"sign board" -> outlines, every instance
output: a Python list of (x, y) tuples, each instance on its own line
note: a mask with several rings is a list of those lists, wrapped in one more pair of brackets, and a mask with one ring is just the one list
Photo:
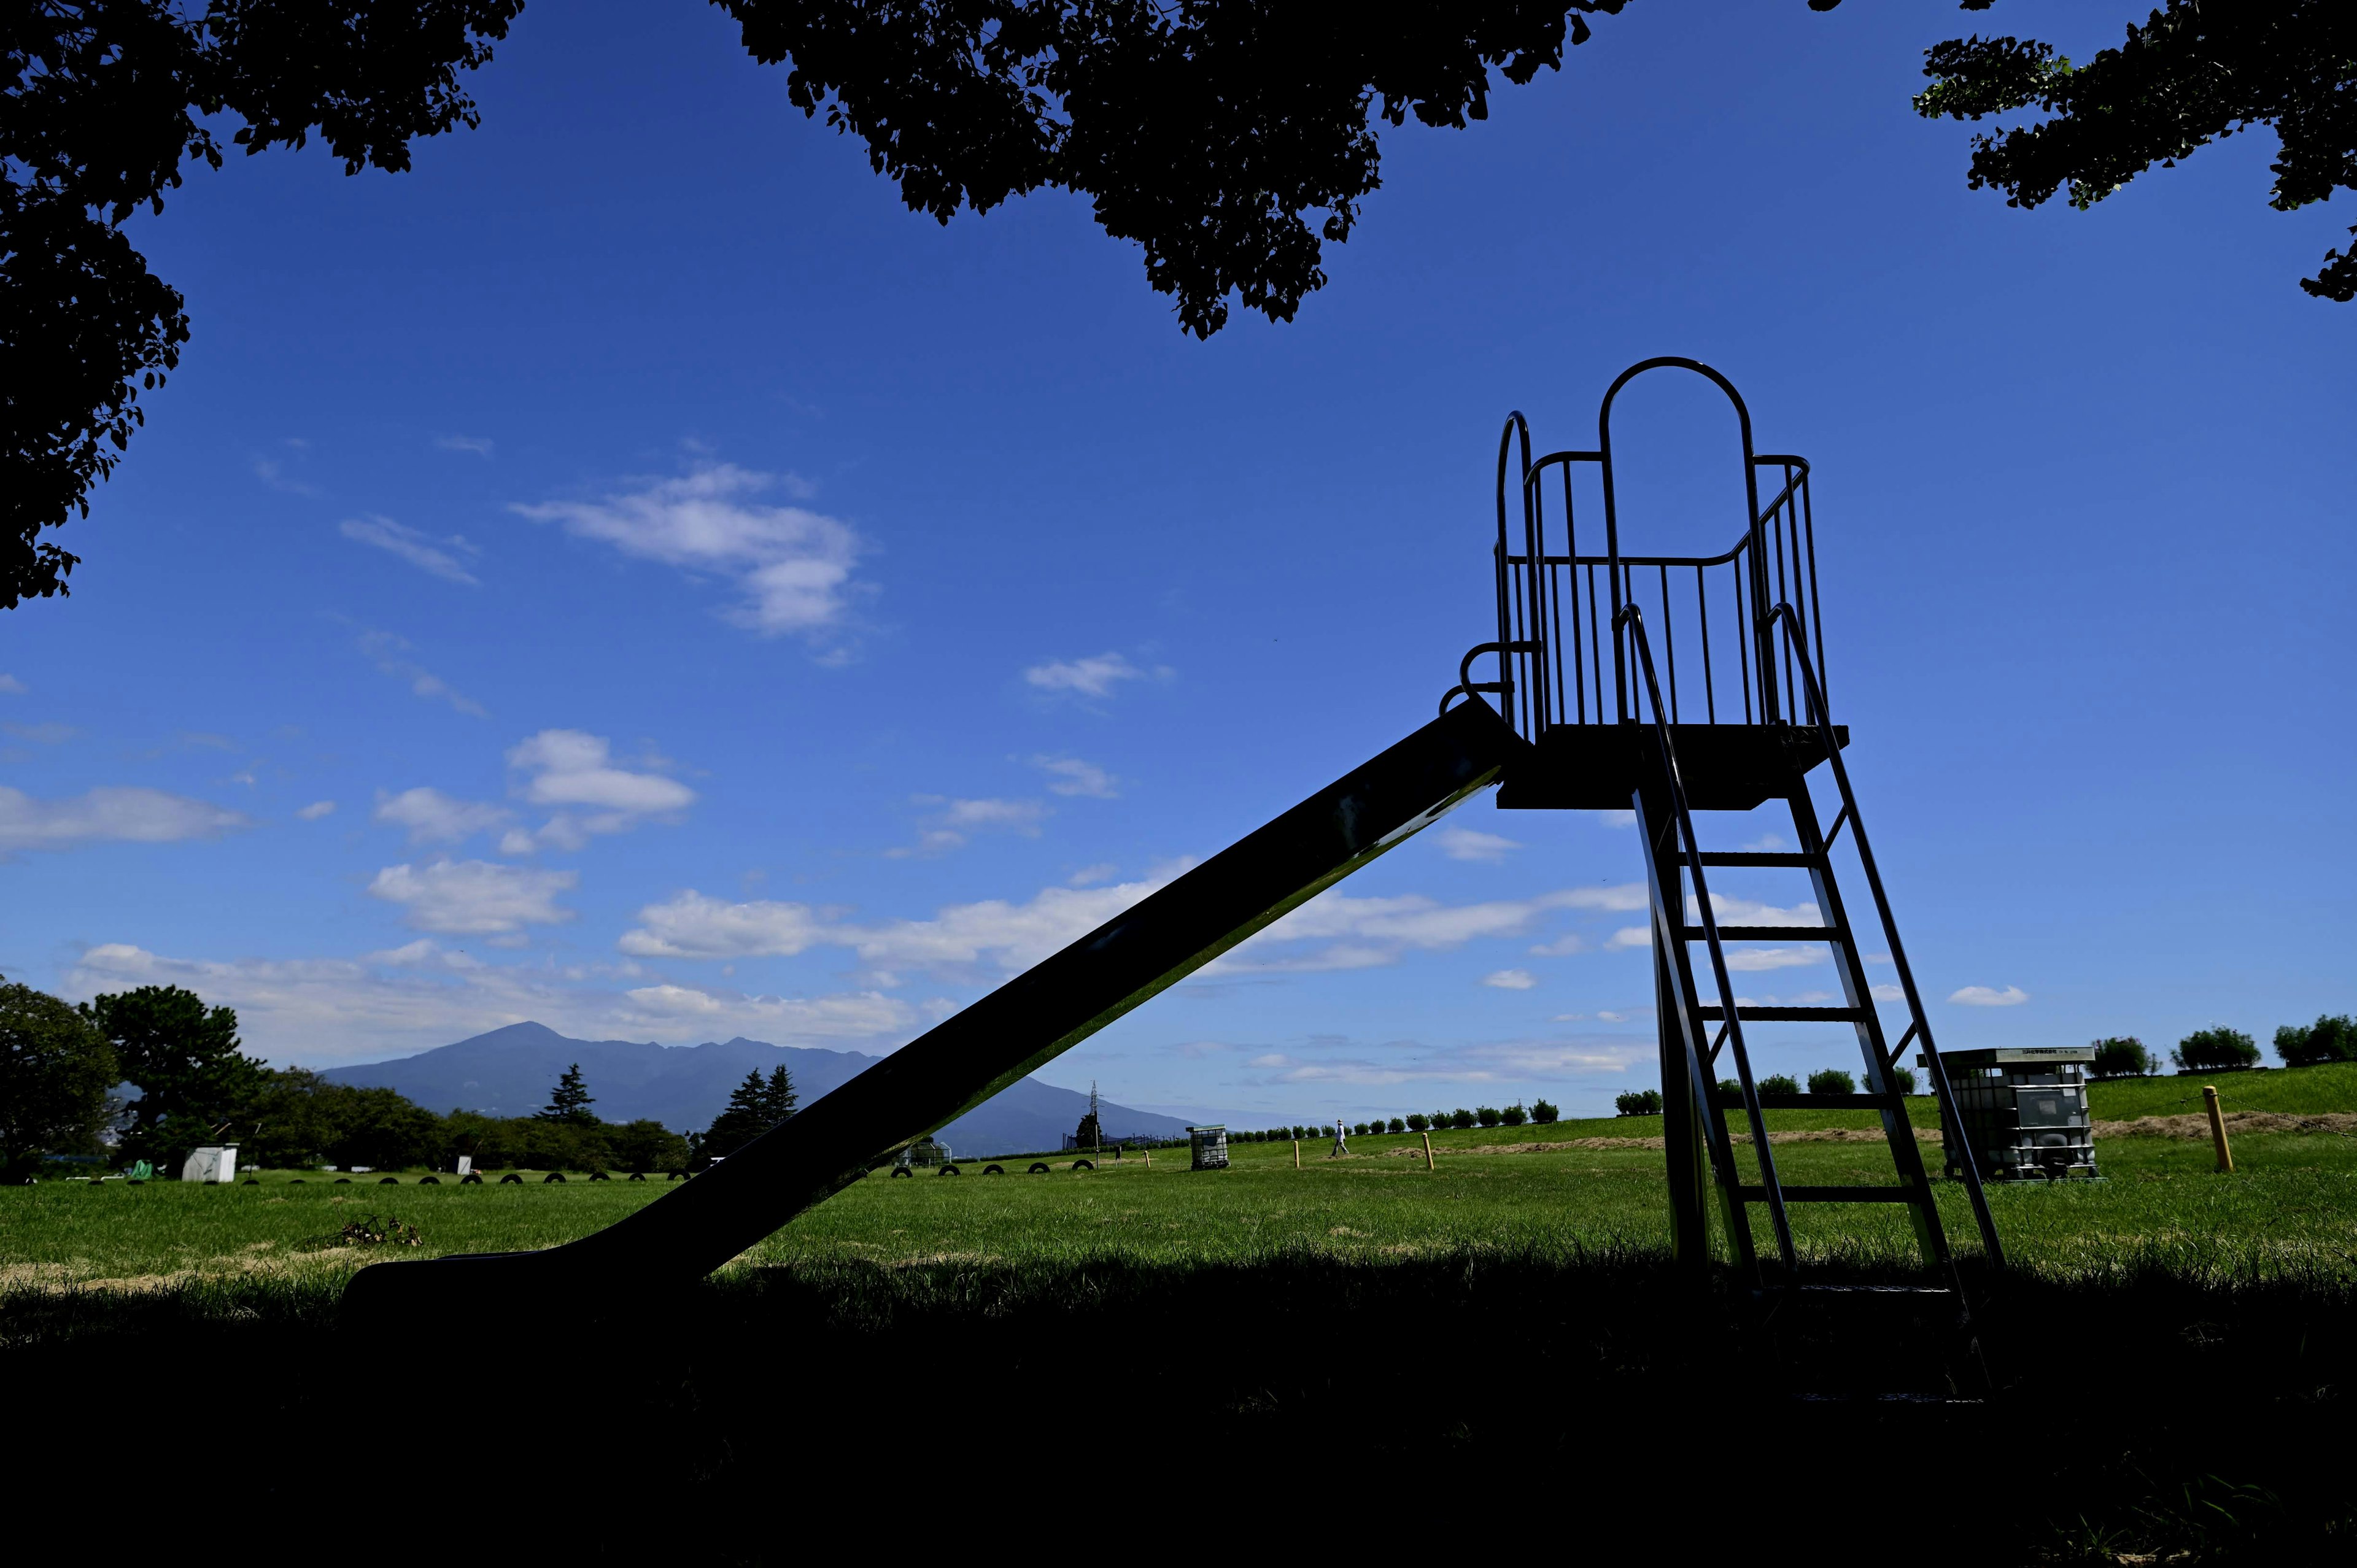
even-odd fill
[(472, 1155), (462, 1155), (456, 1157), (455, 1174), (464, 1176), (472, 1172)]

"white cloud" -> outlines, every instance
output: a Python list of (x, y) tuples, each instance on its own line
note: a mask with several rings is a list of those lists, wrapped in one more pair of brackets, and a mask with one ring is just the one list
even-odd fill
[(77, 737), (81, 732), (75, 726), (53, 721), (31, 725), (10, 724), (0, 726), (0, 730), (17, 738), (39, 745), (59, 745)]
[(1953, 993), (1948, 999), (1950, 1003), (1975, 1006), (2000, 1007), (2018, 1005), (2029, 1000), (2029, 994), (2017, 986), (2009, 985), (2001, 990), (1981, 985), (1967, 985)]
[(835, 519), (798, 508), (759, 504), (748, 499), (772, 488), (807, 489), (796, 481), (722, 464), (702, 466), (681, 478), (644, 481), (639, 489), (592, 502), (551, 502), (511, 509), (533, 520), (559, 521), (575, 535), (608, 543), (627, 554), (696, 572), (733, 577), (745, 596), (728, 618), (765, 636), (792, 633), (813, 637), (838, 628), (849, 618), (848, 583), (862, 543), (851, 527)]
[(578, 1038), (662, 1037), (681, 1044), (741, 1032), (780, 1044), (856, 1043), (870, 1050), (889, 1050), (912, 1026), (898, 1003), (868, 993), (801, 999), (747, 997), (640, 983), (630, 992), (615, 988), (647, 979), (635, 963), (570, 968), (491, 962), (422, 938), (399, 948), (353, 958), (253, 959), (217, 961), (166, 957), (129, 944), (105, 943), (84, 950), (62, 988), (79, 996), (145, 984), (178, 983), (237, 1010), (246, 1047), (277, 1062), (363, 1060), (419, 1051), (530, 1018)]
[(1626, 950), (1651, 947), (1652, 943), (1652, 933), (1650, 927), (1625, 927), (1616, 930), (1605, 944), (1605, 950)]
[(271, 488), (296, 495), (316, 498), (323, 492), (316, 486), (295, 478), (287, 474), (283, 464), (273, 459), (257, 458), (253, 465), (253, 471), (257, 478)]
[(1594, 815), (1603, 825), (1615, 828), (1632, 828), (1635, 824), (1635, 813), (1633, 809), (1602, 809), (1595, 811)]
[[(1420, 895), (1358, 898), (1329, 891), (1292, 912), (1212, 965), (1207, 972), (1301, 972), (1366, 968), (1395, 962), (1409, 950), (1445, 950), (1472, 940), (1523, 936), (1548, 912), (1566, 909), (1623, 911), (1645, 908), (1647, 899), (1640, 884), (1566, 889), (1531, 898), (1448, 906)], [(1316, 954), (1275, 958), (1269, 950), (1277, 944), (1323, 940), (1333, 945)]]
[(1903, 1002), (1905, 998), (1904, 987), (1895, 983), (1885, 983), (1870, 986), (1870, 995), (1875, 1001), (1889, 1002)]
[(924, 820), (924, 829), (917, 844), (885, 851), (887, 859), (945, 853), (962, 846), (974, 831), (1009, 831), (1029, 837), (1039, 836), (1040, 822), (1051, 812), (1042, 801), (994, 799), (948, 800), (936, 796), (916, 796), (915, 803), (942, 808)]
[(725, 959), (761, 956), (792, 956), (827, 939), (827, 929), (819, 916), (805, 905), (769, 901), (726, 903), (688, 889), (664, 903), (646, 905), (639, 913), (640, 926), (625, 933), (618, 944), (623, 952), (641, 957)]
[(1164, 886), (1163, 880), (1130, 882), (1092, 888), (1049, 887), (1023, 904), (995, 900), (945, 907), (928, 920), (899, 920), (869, 928), (844, 928), (842, 932), (865, 961), (878, 966), (942, 967), (990, 963), (1008, 972), (1019, 972), (1062, 949)]
[(1083, 887), (1094, 883), (1106, 881), (1117, 874), (1119, 866), (1111, 863), (1100, 863), (1083, 868), (1072, 874), (1067, 880), (1067, 885), (1075, 887)]
[(336, 809), (336, 802), (331, 800), (321, 800), (305, 806), (295, 812), (298, 819), (307, 822), (318, 821), (331, 814)]
[(1035, 756), (1031, 760), (1033, 766), (1050, 775), (1049, 790), (1058, 795), (1103, 799), (1118, 799), (1117, 779), (1103, 768), (1077, 758)]
[(576, 730), (554, 729), (539, 732), (509, 750), (505, 758), (511, 768), (527, 775), (515, 792), (530, 804), (560, 808), (533, 833), (511, 831), (501, 839), (501, 853), (522, 854), (543, 845), (578, 850), (591, 835), (623, 832), (648, 817), (664, 817), (683, 810), (697, 799), (694, 789), (659, 773), (613, 767), (609, 740)]
[(1519, 843), (1500, 835), (1453, 826), (1442, 830), (1438, 836), (1438, 841), (1445, 854), (1452, 860), (1490, 863), (1501, 863), (1508, 853), (1522, 846)]
[(912, 1028), (918, 1017), (909, 1005), (874, 991), (809, 999), (750, 995), (665, 983), (630, 990), (624, 993), (637, 1016), (652, 1024), (688, 1023), (699, 1029), (763, 1037), (783, 1035), (801, 1039), (867, 1039)]
[(445, 701), (457, 712), (475, 717), (488, 717), (487, 711), (479, 703), (451, 688), (446, 682), (404, 656), (412, 646), (395, 634), (365, 629), (356, 640), (361, 652), (375, 662), (380, 671), (408, 682), (414, 694), (423, 699)]
[(380, 793), (372, 820), (404, 828), (412, 843), (457, 843), (479, 832), (487, 832), (505, 823), (511, 815), (506, 809), (487, 803), (468, 801), (449, 797), (432, 788), (419, 787), (389, 796)]
[(1525, 970), (1508, 969), (1492, 972), (1483, 978), (1482, 984), (1489, 987), (1512, 991), (1526, 991), (1532, 989), (1538, 983), (1536, 978)]
[(437, 438), (435, 444), (439, 449), (470, 453), (490, 460), (494, 452), (494, 443), (490, 438), (472, 437), (462, 435), (451, 435)]
[(367, 889), (372, 896), (405, 907), (407, 923), (414, 929), (444, 933), (491, 935), (520, 932), (526, 925), (560, 923), (573, 918), (573, 912), (555, 906), (554, 897), (578, 885), (578, 873), (529, 868), (471, 860), (460, 862), (437, 862), (420, 867), (405, 864), (382, 869)]
[(1071, 692), (1099, 698), (1110, 696), (1116, 682), (1144, 678), (1147, 673), (1118, 652), (1111, 651), (1103, 654), (1070, 660), (1048, 662), (1028, 668), (1023, 673), (1027, 683), (1049, 692)]
[(479, 582), (458, 558), (459, 553), (470, 557), (479, 554), (479, 549), (456, 534), (440, 540), (385, 517), (374, 515), (343, 521), (338, 529), (346, 538), (383, 550), (434, 575), (466, 585), (479, 586)]
[(1552, 957), (1572, 956), (1590, 950), (1590, 942), (1579, 932), (1568, 932), (1551, 941), (1533, 946), (1529, 950), (1533, 956)]
[(25, 694), (29, 690), (19, 679), (6, 672), (0, 672), (0, 693), (12, 694)]
[(141, 787), (100, 787), (70, 798), (44, 800), (0, 785), (0, 855), (24, 849), (60, 850), (94, 842), (165, 843), (212, 838), (251, 825), (242, 814), (210, 803)]
[(1736, 942), (1725, 948), (1727, 969), (1733, 972), (1760, 972), (1787, 968), (1804, 967), (1829, 961), (1829, 950), (1819, 947), (1762, 947)]

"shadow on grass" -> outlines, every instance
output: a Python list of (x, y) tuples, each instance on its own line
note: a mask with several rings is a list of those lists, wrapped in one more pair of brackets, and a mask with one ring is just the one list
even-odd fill
[[(324, 1438), (425, 1463), (449, 1509), (582, 1493), (586, 1465), (630, 1462), (581, 1507), (507, 1515), (523, 1534), (554, 1531), (603, 1556), (646, 1530), (717, 1562), (776, 1557), (780, 1477), (813, 1506), (883, 1508), (894, 1533), (957, 1524), (960, 1555), (1055, 1537), (1089, 1504), (1181, 1526), (1198, 1505), (1224, 1519), (1245, 1499), (1456, 1520), (1476, 1493), (1568, 1520), (1594, 1545), (1689, 1535), (1724, 1550), (1802, 1518), (1834, 1557), (1846, 1529), (1900, 1528), (1917, 1560), (2096, 1562), (2156, 1551), (2191, 1562), (2346, 1560), (2353, 1530), (2344, 1440), (2357, 1362), (2350, 1294), (2337, 1283), (2191, 1284), (2164, 1273), (2066, 1284), (2016, 1276), (1975, 1290), (1995, 1394), (1975, 1403), (1944, 1398), (1969, 1368), (1904, 1299), (1782, 1309), (1765, 1326), (1722, 1291), (1696, 1293), (1658, 1252), (1634, 1249), (1536, 1257), (1485, 1253), (1366, 1262), (1307, 1250), (1229, 1266), (814, 1263), (734, 1272), (659, 1305), (515, 1319), (457, 1302), (407, 1332), (358, 1334), (339, 1323), (333, 1283), (281, 1279), (203, 1283), (133, 1296), (86, 1291), (0, 1297), (0, 1372), (26, 1409), (124, 1411), (166, 1385), (184, 1414), (193, 1393), (264, 1446)], [(333, 1519), (350, 1491), (314, 1467), (256, 1465), (235, 1470), (242, 1505), (278, 1519)], [(142, 1505), (218, 1508), (231, 1477), (217, 1466), (149, 1477)], [(36, 1460), (14, 1478), (60, 1509), (88, 1496), (84, 1466)]]

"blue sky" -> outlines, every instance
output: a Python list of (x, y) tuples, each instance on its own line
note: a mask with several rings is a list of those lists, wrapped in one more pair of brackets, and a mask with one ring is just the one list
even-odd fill
[[(1945, 8), (1641, 3), (1469, 132), (1388, 132), (1382, 189), (1297, 321), (1192, 340), (1078, 199), (1041, 196), (944, 227), (906, 211), (856, 145), (801, 118), (712, 9), (688, 5), (534, 6), (477, 82), (482, 129), (420, 145), (414, 174), (347, 178), (317, 149), (199, 171), (137, 241), (190, 301), (196, 341), (85, 524), (73, 596), (0, 616), (0, 972), (72, 996), (169, 980), (238, 1007), (252, 1048), (314, 1066), (405, 1054), (529, 1016), (579, 1036), (889, 1047), (1421, 724), (1484, 624), (1495, 432), (1518, 406), (1548, 445), (1586, 445), (1611, 375), (1656, 352), (1709, 360), (1745, 390), (1764, 446), (1813, 458), (1831, 677), (1867, 817), (1943, 1045), (2068, 1044), (2124, 1031), (2161, 1046), (2213, 1021), (2253, 1031), (2357, 1004), (2351, 968), (2351, 341), (2357, 316), (2296, 289), (2350, 216), (2264, 207), (2271, 134), (2237, 137), (2083, 212), (2019, 212), (1963, 186), (1966, 131), (1910, 115), (1921, 48), (1977, 20)], [(1480, 800), (1207, 975), (1162, 997), (1045, 1071), (1122, 1101), (1297, 1120), (1545, 1097), (1587, 1111), (1648, 1079), (1652, 1026), (1632, 834), (1593, 814), (1501, 812)], [(1632, 548), (1723, 547), (1738, 530), (1726, 417), (1683, 386), (1641, 383), (1619, 420)], [(2069, 4), (2000, 21), (2084, 53), (2115, 40), (2131, 8)], [(1856, 1067), (1853, 1044), (1804, 1027), (1758, 1046), (1769, 1068)], [(1748, 973), (1762, 996), (1829, 986), (1822, 963)], [(1766, 880), (1726, 892), (1791, 908), (1794, 889)], [(1706, 827), (1728, 844), (1774, 831), (1766, 821)]]

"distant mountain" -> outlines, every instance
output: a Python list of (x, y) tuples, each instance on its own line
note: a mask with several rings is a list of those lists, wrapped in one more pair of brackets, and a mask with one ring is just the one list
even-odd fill
[[(883, 1058), (863, 1053), (786, 1047), (744, 1038), (680, 1048), (647, 1042), (576, 1040), (527, 1021), (411, 1057), (325, 1070), (325, 1079), (356, 1086), (388, 1087), (436, 1112), (458, 1108), (502, 1117), (530, 1114), (546, 1103), (551, 1088), (568, 1065), (578, 1062), (598, 1115), (613, 1122), (651, 1118), (680, 1133), (706, 1127), (749, 1070), (766, 1074), (781, 1063), (790, 1069), (805, 1107)], [(942, 1129), (939, 1136), (961, 1156), (1056, 1149), (1085, 1115), (1088, 1095), (1026, 1078)], [(1101, 1102), (1101, 1122), (1107, 1138), (1182, 1135), (1187, 1120)]]

